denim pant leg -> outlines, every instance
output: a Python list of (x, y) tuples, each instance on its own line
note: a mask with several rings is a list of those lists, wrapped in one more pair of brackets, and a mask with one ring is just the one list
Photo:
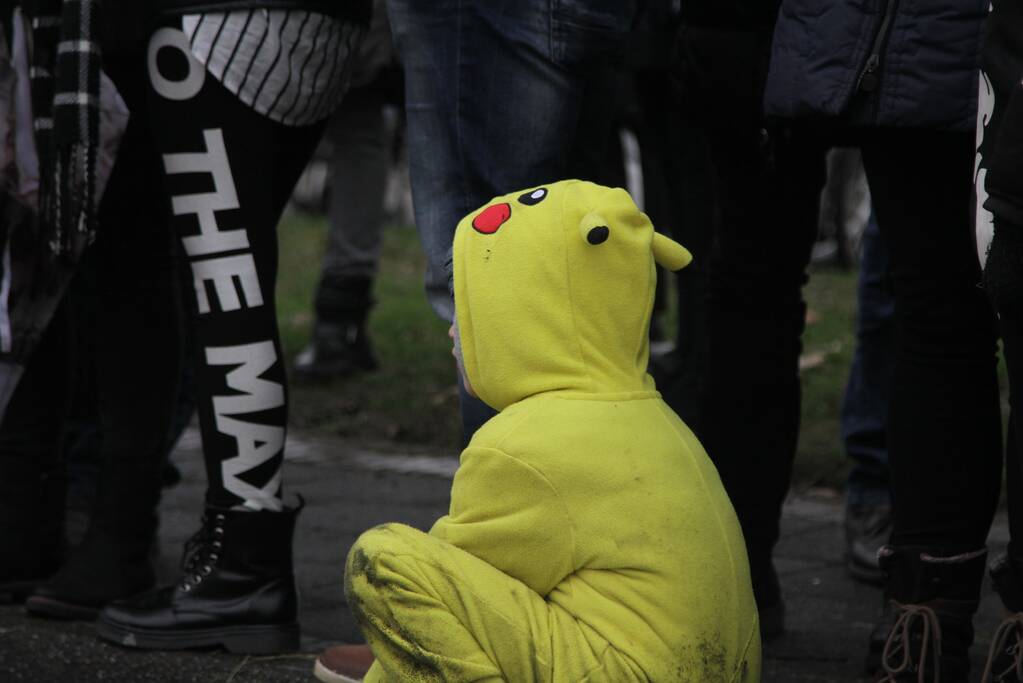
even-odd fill
[[(416, 222), (427, 258), (426, 291), (433, 309), (444, 319), (451, 320), (454, 312), (446, 268), (455, 228), (460, 219), (497, 195), (565, 178), (579, 117), (586, 70), (621, 43), (630, 25), (635, 2), (583, 2), (579, 0), (524, 0), (514, 3), (495, 3), (490, 0), (388, 0), (388, 7), (395, 43), (405, 69), (409, 164)], [(463, 428), (468, 439), (487, 412), (463, 399)]]
[(880, 235), (876, 218), (872, 214), (864, 233), (858, 288), (857, 340), (841, 412), (841, 434), (847, 456), (853, 461), (848, 480), (848, 502), (851, 506), (884, 504), (890, 501), (887, 439), (888, 417), (894, 361), (894, 302), (888, 270), (889, 260), (887, 248)]
[(384, 116), (384, 94), (380, 89), (362, 88), (349, 93), (329, 123), (326, 134), (333, 145), (332, 152), (328, 243), (323, 266), (323, 278), (329, 282), (353, 278), (371, 279), (375, 277), (381, 246), (384, 195), (386, 190), (390, 150), (390, 131)]

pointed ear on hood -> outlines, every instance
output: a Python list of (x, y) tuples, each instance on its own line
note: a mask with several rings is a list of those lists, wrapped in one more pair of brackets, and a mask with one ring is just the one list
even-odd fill
[(651, 248), (655, 260), (657, 264), (671, 271), (678, 271), (690, 264), (692, 260), (692, 255), (688, 250), (678, 243), (660, 233), (655, 232), (652, 239)]

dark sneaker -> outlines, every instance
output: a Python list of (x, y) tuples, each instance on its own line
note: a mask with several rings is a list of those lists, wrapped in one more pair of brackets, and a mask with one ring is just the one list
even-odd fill
[(857, 580), (874, 585), (882, 585), (883, 579), (878, 559), (878, 550), (888, 543), (892, 529), (892, 512), (890, 504), (880, 505), (854, 505), (847, 508), (845, 517), (846, 553), (847, 570), (851, 576)]
[(319, 655), (316, 661), (314, 669), (314, 676), (324, 683), (360, 683), (374, 662), (373, 654), (367, 645), (341, 645), (329, 648)]
[(295, 378), (304, 381), (332, 381), (375, 370), (379, 365), (370, 343), (364, 324), (341, 325), (318, 323), (315, 330), (310, 344), (296, 356), (293, 366)]

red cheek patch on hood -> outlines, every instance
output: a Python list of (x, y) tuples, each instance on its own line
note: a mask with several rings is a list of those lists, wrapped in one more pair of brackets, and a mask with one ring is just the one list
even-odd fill
[(473, 218), (472, 223), (472, 227), (478, 232), (485, 234), (493, 234), (511, 217), (511, 208), (509, 203), (501, 203), (490, 206), (486, 208)]

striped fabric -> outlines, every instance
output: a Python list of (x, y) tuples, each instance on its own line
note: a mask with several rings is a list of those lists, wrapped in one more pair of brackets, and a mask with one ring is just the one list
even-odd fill
[(334, 110), (348, 85), (353, 55), (364, 30), (363, 25), (308, 11), (252, 9), (187, 15), (182, 18), (184, 34), (189, 37), (193, 53), (212, 75), (247, 105), (275, 121), (292, 126), (308, 125), (327, 118)]
[(81, 253), (81, 234), (93, 239), (96, 226), (97, 197), (95, 176), (99, 126), (100, 51), (93, 39), (99, 26), (100, 4), (97, 0), (30, 0), (26, 6), (32, 29), (33, 45), (30, 75), (38, 153), (40, 164), (39, 224), (53, 253), (75, 261)]

